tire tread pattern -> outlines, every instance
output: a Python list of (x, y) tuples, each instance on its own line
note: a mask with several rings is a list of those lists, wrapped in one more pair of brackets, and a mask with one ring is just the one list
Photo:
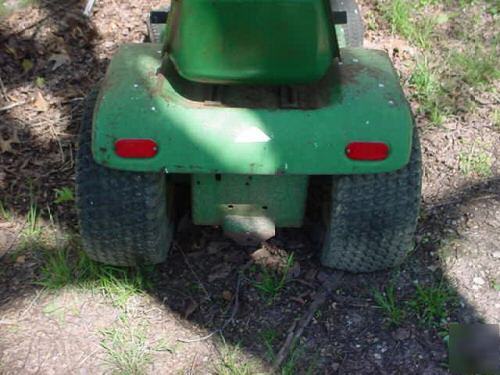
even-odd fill
[(172, 238), (172, 227), (167, 210), (167, 187), (165, 175), (161, 173), (139, 173), (110, 169), (96, 163), (93, 158), (91, 150), (92, 118), (98, 91), (94, 90), (86, 99), (80, 132), (76, 164), (76, 200), (80, 229), (84, 250), (91, 259), (104, 263), (117, 266), (135, 266), (160, 263), (165, 260)]
[(352, 272), (368, 272), (381, 270), (393, 267), (401, 263), (413, 246), (414, 235), (419, 214), (421, 187), (421, 154), (418, 136), (415, 129), (413, 140), (412, 150), (409, 163), (398, 171), (387, 173), (342, 176), (333, 178), (331, 200), (330, 216), (322, 251), (321, 260), (323, 265)]
[(347, 14), (347, 24), (339, 25), (344, 31), (344, 32), (347, 47), (363, 47), (364, 31), (364, 27), (363, 20), (361, 15), (360, 10), (355, 0), (330, 0), (330, 4), (332, 11), (345, 11)]

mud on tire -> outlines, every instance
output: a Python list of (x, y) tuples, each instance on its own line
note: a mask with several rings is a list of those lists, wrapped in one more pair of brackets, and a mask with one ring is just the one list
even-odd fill
[(86, 99), (80, 132), (76, 166), (76, 200), (80, 229), (84, 251), (94, 260), (115, 266), (134, 266), (159, 263), (165, 260), (172, 239), (172, 226), (167, 201), (169, 185), (164, 174), (158, 173), (140, 173), (109, 169), (94, 162), (91, 149), (92, 115), (97, 96), (96, 89)]

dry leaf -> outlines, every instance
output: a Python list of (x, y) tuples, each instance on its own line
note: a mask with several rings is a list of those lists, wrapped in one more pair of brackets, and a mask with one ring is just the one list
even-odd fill
[(16, 259), (16, 263), (21, 264), (25, 263), (26, 259), (26, 256), (24, 255), (20, 255), (22, 256), (18, 256)]
[(52, 54), (49, 58), (49, 63), (51, 62), (55, 63), (54, 64), (52, 68), (52, 71), (54, 71), (60, 67), (65, 64), (68, 64), (70, 61), (70, 57), (65, 53), (62, 53), (58, 54)]
[(13, 151), (12, 146), (12, 144), (19, 144), (20, 142), (16, 129), (12, 130), (12, 134), (9, 138), (5, 139), (0, 135), (0, 153), (8, 152), (12, 152)]
[(0, 135), (0, 151), (1, 153), (10, 152), (12, 151), (12, 147), (11, 146), (12, 143), (10, 139), (4, 140)]
[(40, 91), (37, 91), (34, 101), (33, 105), (35, 109), (36, 109), (40, 112), (44, 112), (48, 110), (50, 106), (50, 105), (45, 99), (41, 93)]
[(260, 248), (251, 254), (250, 256), (254, 261), (258, 261), (263, 259), (268, 258), (271, 256), (270, 252), (265, 248)]
[(5, 46), (7, 52), (15, 58), (17, 59), (19, 57), (17, 52), (15, 48), (12, 47), (7, 45), (8, 46)]
[(47, 43), (47, 50), (51, 50), (50, 51), (54, 50), (59, 50), (62, 48), (60, 47), (65, 45), (65, 41), (63, 37), (57, 36), (54, 35)]
[(227, 290), (224, 290), (222, 293), (222, 295), (223, 299), (227, 301), (231, 301), (233, 297), (233, 296), (231, 292)]

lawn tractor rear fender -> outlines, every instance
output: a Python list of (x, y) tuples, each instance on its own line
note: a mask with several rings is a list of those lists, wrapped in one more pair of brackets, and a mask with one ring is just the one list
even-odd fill
[[(202, 174), (284, 175), (355, 174), (389, 172), (403, 167), (409, 160), (413, 128), (412, 115), (399, 83), (399, 79), (387, 55), (382, 51), (348, 48), (342, 50), (342, 61), (334, 61), (333, 78), (324, 105), (315, 109), (281, 108), (254, 108), (232, 107), (189, 100), (182, 96), (159, 71), (162, 55), (160, 44), (129, 44), (121, 47), (113, 59), (103, 82), (94, 111), (92, 149), (96, 162), (110, 168), (132, 171)], [(368, 160), (359, 157), (359, 145), (382, 145), (382, 155)], [(138, 157), (127, 153), (128, 142), (139, 140), (147, 150)]]

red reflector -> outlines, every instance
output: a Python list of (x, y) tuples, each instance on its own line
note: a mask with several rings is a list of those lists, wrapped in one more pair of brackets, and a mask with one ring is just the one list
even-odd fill
[(121, 139), (115, 142), (115, 153), (119, 156), (125, 158), (150, 158), (156, 155), (158, 151), (158, 148), (156, 142), (150, 139)]
[(389, 146), (383, 143), (379, 142), (353, 142), (348, 144), (346, 148), (346, 154), (350, 159), (355, 160), (363, 160), (372, 161), (383, 160), (387, 158), (389, 153)]

